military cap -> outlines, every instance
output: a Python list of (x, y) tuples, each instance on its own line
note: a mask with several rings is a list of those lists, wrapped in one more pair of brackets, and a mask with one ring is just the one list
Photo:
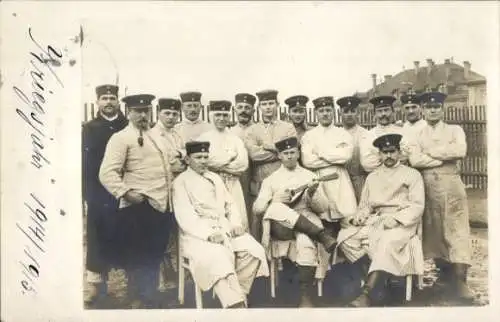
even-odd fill
[(254, 95), (246, 93), (239, 93), (235, 95), (235, 103), (241, 103), (239, 102), (248, 103), (254, 105), (256, 101), (256, 97)]
[(276, 149), (280, 152), (284, 151), (285, 150), (293, 148), (298, 147), (298, 141), (297, 137), (291, 137), (284, 139), (277, 142), (275, 144)]
[(325, 97), (320, 97), (313, 100), (313, 104), (315, 108), (321, 108), (319, 107), (329, 106), (334, 107), (334, 98), (331, 96), (323, 96)]
[(337, 105), (342, 108), (355, 109), (358, 107), (362, 100), (355, 96), (347, 96), (341, 98), (336, 101)]
[(181, 103), (180, 100), (171, 98), (161, 98), (159, 99), (158, 100), (158, 110), (171, 110), (180, 111), (181, 107)]
[(402, 104), (420, 104), (420, 97), (414, 94), (406, 94), (401, 96), (400, 100)]
[(373, 145), (382, 151), (391, 150), (395, 148), (398, 149), (400, 148), (400, 142), (402, 138), (402, 135), (398, 134), (386, 134), (377, 138), (373, 141)]
[(113, 95), (118, 96), (118, 93), (119, 87), (115, 85), (105, 84), (106, 85), (101, 85), (96, 87), (96, 92), (97, 98), (98, 98), (103, 95), (109, 94)]
[(309, 100), (310, 99), (306, 96), (302, 95), (298, 95), (287, 98), (284, 103), (288, 105), (290, 109), (292, 108), (299, 107), (306, 108), (306, 105)]
[(181, 101), (184, 103), (185, 102), (200, 102), (202, 94), (199, 92), (193, 91), (189, 91), (191, 92), (184, 92), (180, 94)]
[(256, 93), (257, 98), (258, 96), (259, 101), (273, 100), (277, 100), (278, 91), (270, 89), (271, 90), (263, 90)]
[(187, 155), (189, 155), (194, 153), (205, 152), (209, 152), (210, 142), (206, 141), (190, 141), (185, 144), (186, 151)]
[(130, 95), (123, 98), (122, 99), (122, 100), (128, 108), (137, 108), (152, 107), (152, 102), (155, 98), (155, 96), (150, 94), (139, 94), (135, 95)]
[(210, 113), (211, 112), (230, 112), (232, 103), (230, 101), (224, 100), (213, 100), (215, 101), (210, 101), (209, 106)]
[(384, 107), (388, 106), (392, 107), (394, 105), (392, 105), (396, 99), (395, 97), (391, 96), (387, 96), (383, 95), (385, 96), (379, 96), (372, 98), (369, 102), (373, 105), (375, 109)]
[(447, 96), (446, 94), (439, 92), (428, 92), (421, 94), (419, 97), (421, 103), (424, 104), (443, 104)]

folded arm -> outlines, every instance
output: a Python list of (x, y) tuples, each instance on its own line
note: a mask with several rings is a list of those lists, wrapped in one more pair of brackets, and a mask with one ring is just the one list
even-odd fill
[(407, 184), (408, 194), (408, 202), (401, 205), (401, 210), (395, 214), (394, 214), (393, 218), (398, 222), (404, 226), (410, 226), (415, 224), (420, 221), (424, 211), (425, 204), (425, 200), (424, 185), (422, 177), (419, 173), (415, 171), (409, 178), (409, 181), (405, 184)]
[(454, 160), (463, 158), (466, 154), (467, 148), (465, 133), (461, 127), (457, 125), (452, 127), (453, 130), (452, 135), (452, 141), (442, 145), (437, 145), (429, 147), (429, 155), (435, 159), (444, 161), (449, 160)]

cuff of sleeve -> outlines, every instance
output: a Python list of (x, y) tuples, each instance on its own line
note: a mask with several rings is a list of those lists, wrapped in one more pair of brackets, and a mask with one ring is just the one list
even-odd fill
[(187, 155), (186, 151), (181, 149), (182, 150), (178, 150), (177, 152), (180, 159), (183, 160), (186, 156)]
[(120, 187), (122, 188), (117, 189), (114, 195), (115, 195), (116, 199), (119, 199), (123, 197), (127, 192), (131, 190), (131, 189), (124, 187)]

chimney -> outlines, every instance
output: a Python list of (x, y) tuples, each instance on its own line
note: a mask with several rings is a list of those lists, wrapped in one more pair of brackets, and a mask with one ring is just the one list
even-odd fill
[(419, 61), (414, 61), (414, 65), (415, 73), (417, 76), (419, 72)]
[(449, 63), (450, 65), (450, 59), (445, 59), (444, 63), (448, 65)]
[(448, 81), (450, 76), (450, 71), (451, 67), (450, 65), (451, 63), (450, 59), (445, 59), (445, 73), (446, 81)]
[(434, 64), (433, 60), (431, 58), (427, 58), (426, 60), (427, 62), (427, 73), (429, 76), (433, 68)]
[(375, 74), (371, 74), (372, 80), (372, 87), (374, 91), (375, 91), (375, 90), (377, 83), (377, 75)]
[(386, 82), (390, 79), (391, 79), (392, 75), (385, 75), (384, 78), (385, 83)]
[(465, 61), (463, 62), (464, 66), (464, 78), (468, 79), (470, 75), (470, 73), (471, 65), (469, 61)]

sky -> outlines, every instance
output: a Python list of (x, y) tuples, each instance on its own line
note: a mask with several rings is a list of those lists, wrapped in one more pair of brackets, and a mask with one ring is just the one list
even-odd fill
[(388, 73), (393, 75), (405, 68), (413, 68), (413, 61), (419, 60), (421, 66), (425, 66), (427, 57), (439, 64), (449, 57), (461, 65), (466, 59), (472, 63), (472, 70), (488, 77), (496, 60), (497, 42), (491, 40), (498, 28), (498, 8), (495, 3), (449, 2), (402, 3), (398, 2), (354, 3), (291, 2), (281, 3), (266, 2), (248, 3), (147, 3), (139, 6), (135, 3), (122, 2), (100, 6), (96, 10), (82, 11), (85, 39), (83, 47), (83, 71), (84, 99), (94, 100), (94, 87), (99, 83), (115, 82), (117, 72), (122, 92), (127, 86), (127, 94), (146, 92), (163, 97), (177, 97), (181, 91), (198, 90), (203, 93), (202, 100), (223, 99), (232, 100), (237, 92), (255, 92), (262, 89), (273, 88), (280, 90), (280, 101), (292, 95), (303, 94), (313, 98), (326, 95), (338, 97), (368, 90), (372, 85), (371, 74), (376, 73), (379, 79)]

